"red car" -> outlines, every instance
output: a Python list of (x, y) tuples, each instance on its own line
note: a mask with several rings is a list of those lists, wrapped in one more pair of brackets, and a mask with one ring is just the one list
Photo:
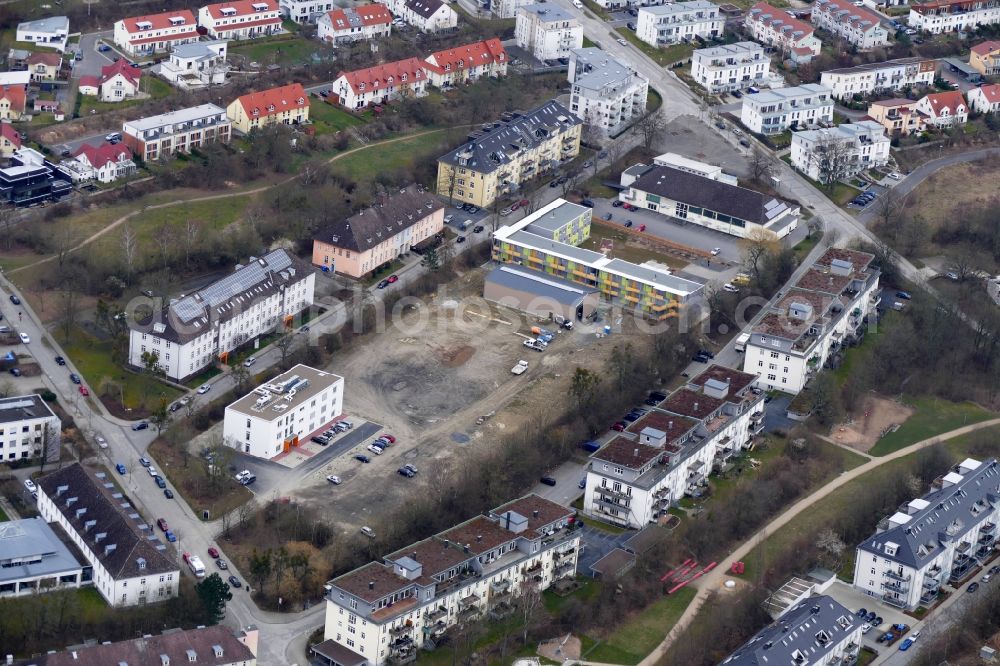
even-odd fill
[(398, 277), (398, 276), (394, 274), (395, 275), (391, 275), (387, 278), (387, 282), (391, 284), (397, 282), (399, 278)]
[(186, 564), (191, 556), (192, 555), (188, 552), (184, 552), (182, 558), (183, 556), (183, 560)]
[(627, 426), (626, 422), (620, 421), (612, 425), (611, 429), (620, 432), (624, 431)]
[(89, 391), (86, 386), (81, 385), (80, 387), (79, 385), (79, 391), (81, 395), (85, 396), (89, 396)]
[(389, 434), (386, 433), (380, 436), (385, 439), (391, 443), (395, 443), (397, 439), (393, 436)]
[(214, 547), (210, 547), (207, 551), (210, 557), (214, 559), (218, 559), (220, 556), (218, 549)]
[(645, 232), (646, 230), (646, 225), (641, 223), (638, 229), (641, 232)]
[(630, 211), (637, 210), (637, 207), (629, 203), (623, 203), (622, 207)]
[(168, 524), (165, 520), (164, 518), (159, 518), (157, 521), (157, 525), (162, 531), (166, 532), (169, 528), (168, 529)]

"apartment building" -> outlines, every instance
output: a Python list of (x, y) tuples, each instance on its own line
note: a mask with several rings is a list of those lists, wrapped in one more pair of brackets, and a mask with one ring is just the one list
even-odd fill
[(913, 87), (930, 86), (933, 82), (937, 67), (936, 60), (917, 57), (909, 57), (887, 61), (825, 71), (821, 73), (820, 84), (832, 90), (833, 96), (837, 99), (847, 99), (856, 95), (866, 95), (898, 91)]
[(743, 371), (758, 374), (760, 387), (796, 394), (836, 355), (851, 341), (859, 339), (865, 330), (867, 318), (875, 312), (881, 297), (879, 286), (880, 271), (871, 265), (875, 256), (867, 253), (832, 247), (789, 289), (772, 305), (769, 311), (752, 329), (745, 347)]
[(929, 94), (920, 99), (915, 105), (915, 110), (924, 116), (927, 125), (939, 128), (945, 128), (963, 124), (968, 120), (969, 109), (961, 92), (956, 90)]
[(1000, 23), (1000, 5), (994, 0), (938, 0), (921, 4), (911, 4), (907, 22), (912, 28), (933, 34), (957, 31), (973, 31), (980, 26), (991, 25)]
[(539, 210), (517, 222), (502, 227), (493, 233), (492, 259), (503, 264), (516, 264), (591, 288), (597, 289), (605, 300), (630, 310), (640, 317), (658, 321), (682, 315), (696, 321), (702, 318), (703, 285), (671, 274), (660, 265), (650, 262), (636, 264), (619, 259), (612, 259), (599, 252), (583, 249), (575, 246), (588, 237), (592, 213), (591, 209), (557, 199)]
[(615, 59), (596, 46), (571, 50), (568, 77), (571, 87), (570, 110), (586, 124), (599, 129), (608, 134), (617, 135), (645, 113), (648, 94), (649, 82), (628, 63)]
[(925, 116), (916, 110), (916, 101), (904, 98), (894, 98), (870, 103), (867, 113), (867, 117), (883, 126), (888, 136), (906, 136), (923, 132), (926, 128)]
[(332, 580), (326, 586), (326, 616), (324, 634), (326, 640), (314, 648), (314, 653), (339, 664), (379, 666), (411, 660), (422, 646), (432, 644), (453, 627), (486, 618), (497, 620), (511, 615), (518, 598), (531, 589), (544, 590), (558, 580), (574, 577), (580, 544), (574, 510), (534, 495), (529, 495), (503, 505), (438, 534)]
[(508, 58), (500, 39), (495, 38), (485, 40), (435, 52), (426, 58), (425, 71), (429, 82), (438, 87), (452, 86), (472, 82), (484, 77), (498, 77), (505, 76), (507, 72)]
[(755, 40), (778, 50), (784, 57), (788, 57), (797, 62), (807, 62), (821, 52), (821, 41), (815, 36), (813, 27), (807, 22), (797, 19), (785, 10), (776, 8), (765, 2), (758, 2), (747, 12), (744, 22), (744, 27)]
[(567, 11), (554, 4), (530, 4), (518, 8), (516, 13), (515, 38), (517, 44), (542, 62), (568, 57), (571, 51), (583, 47), (583, 28), (575, 17)]
[(351, 110), (360, 110), (370, 105), (383, 104), (393, 100), (427, 95), (427, 74), (424, 61), (415, 57), (349, 72), (340, 72), (337, 79), (332, 84), (330, 98), (345, 108)]
[(224, 40), (214, 40), (176, 46), (171, 50), (169, 59), (153, 67), (153, 71), (172, 83), (184, 89), (190, 89), (225, 83), (229, 67), (227, 63), (228, 42)]
[(718, 6), (706, 0), (690, 0), (669, 4), (639, 7), (636, 25), (636, 36), (641, 40), (655, 47), (665, 46), (685, 42), (691, 42), (697, 38), (710, 39), (720, 36), (723, 32), (725, 21)]
[(968, 102), (971, 109), (979, 113), (996, 113), (1000, 112), (1000, 84), (988, 84), (978, 88), (972, 88), (968, 93)]
[(491, 124), (488, 128), (472, 132), (464, 144), (438, 159), (437, 192), (451, 201), (471, 203), (482, 208), (490, 206), (496, 198), (507, 196), (519, 191), (522, 184), (551, 170), (561, 162), (575, 158), (579, 153), (583, 121), (554, 99), (526, 113), (510, 112), (503, 114), (502, 120)]
[(132, 150), (133, 154), (147, 162), (167, 157), (176, 153), (185, 153), (201, 146), (216, 142), (228, 143), (231, 137), (231, 122), (227, 116), (225, 110), (213, 104), (203, 104), (158, 115), (125, 122), (122, 131), (124, 143)]
[(169, 51), (172, 47), (198, 41), (199, 37), (196, 18), (190, 10), (183, 9), (158, 14), (121, 19), (114, 24), (114, 42), (122, 50), (129, 55), (134, 57), (150, 55), (154, 53)]
[(211, 4), (201, 7), (198, 14), (198, 23), (212, 39), (245, 40), (265, 35), (275, 34), (282, 32), (281, 19), (277, 0), (230, 0), (226, 2)]
[(799, 664), (813, 666), (843, 666), (856, 663), (860, 652), (864, 619), (856, 615), (830, 596), (820, 595), (801, 600), (786, 611), (772, 624), (762, 630), (722, 662), (722, 666), (764, 666), (768, 664)]
[(31, 43), (41, 47), (52, 48), (61, 52), (65, 51), (68, 38), (70, 24), (67, 16), (53, 16), (37, 20), (22, 22), (17, 25), (15, 37), (16, 41)]
[(142, 70), (133, 66), (123, 59), (101, 68), (101, 76), (81, 76), (78, 89), (80, 94), (96, 96), (101, 102), (120, 102), (130, 98), (134, 98), (140, 91), (140, 86)]
[(499, 0), (496, 2), (491, 2), (490, 8), (497, 18), (505, 19), (516, 18), (518, 8), (528, 4), (536, 4), (531, 0)]
[(58, 462), (60, 455), (61, 429), (61, 421), (37, 393), (0, 399), (0, 460), (8, 461), (39, 458), (44, 454), (47, 462)]
[(257, 129), (277, 124), (290, 125), (302, 125), (309, 121), (310, 100), (301, 83), (291, 84), (244, 95), (233, 101), (227, 108), (226, 113), (235, 129), (245, 134)]
[(395, 192), (378, 195), (371, 206), (346, 219), (333, 221), (320, 229), (313, 238), (312, 263), (324, 270), (360, 279), (382, 265), (395, 259), (415, 246), (435, 236), (444, 229), (444, 207), (433, 194), (416, 185), (412, 185)]
[(0, 122), (0, 158), (8, 159), (17, 151), (21, 149), (22, 145), (19, 132), (13, 126), (10, 122)]
[(58, 524), (92, 568), (93, 585), (111, 606), (123, 607), (164, 601), (177, 595), (180, 574), (172, 549), (160, 541), (151, 524), (144, 519), (104, 472), (92, 472), (75, 462), (37, 480), (37, 509), (46, 522)]
[(969, 65), (983, 76), (993, 76), (1000, 75), (1000, 41), (996, 40), (989, 40), (973, 46), (970, 50)]
[(362, 40), (374, 40), (390, 36), (393, 17), (386, 5), (373, 3), (350, 8), (338, 8), (320, 15), (316, 22), (319, 39), (330, 44), (337, 44)]
[(858, 6), (850, 0), (816, 0), (813, 6), (811, 15), (813, 24), (838, 36), (848, 43), (861, 50), (865, 50), (888, 45), (888, 32), (881, 24), (881, 17), (867, 8)]
[(238, 264), (233, 273), (207, 286), (171, 302), (148, 319), (139, 321), (130, 320), (129, 363), (136, 367), (143, 367), (143, 353), (156, 353), (160, 367), (168, 378), (181, 381), (201, 371), (220, 357), (224, 362), (230, 352), (260, 336), (290, 324), (294, 316), (313, 304), (315, 274), (310, 266), (281, 248), (259, 258), (250, 257), (246, 264)]
[(937, 600), (942, 584), (960, 584), (975, 569), (991, 558), (995, 548), (1000, 510), (1000, 466), (994, 457), (983, 462), (968, 458), (937, 479), (926, 494), (903, 505), (893, 514), (880, 522), (874, 535), (859, 544), (856, 550), (853, 585), (858, 590), (886, 604), (907, 610), (930, 606)]
[(888, 164), (891, 142), (882, 125), (872, 119), (823, 129), (802, 131), (792, 134), (791, 162), (794, 167), (814, 180), (821, 182), (837, 181), (852, 177), (861, 171)]
[(832, 124), (834, 101), (831, 90), (819, 84), (805, 84), (800, 86), (774, 89), (746, 95), (742, 100), (741, 121), (747, 128), (756, 133), (765, 135), (780, 133), (790, 129), (795, 130), (811, 126)]
[(0, 120), (5, 121), (13, 121), (20, 120), (26, 109), (27, 94), (26, 90), (27, 84), (23, 85), (6, 85), (0, 86)]
[(668, 166), (654, 166), (635, 165), (622, 174), (622, 191), (618, 197), (621, 201), (674, 218), (742, 238), (757, 234), (762, 230), (772, 233), (777, 238), (783, 238), (796, 228), (800, 215), (800, 208), (796, 204), (729, 183)]
[(87, 144), (82, 144), (73, 155), (73, 159), (86, 169), (90, 169), (91, 178), (103, 183), (110, 183), (118, 179), (135, 175), (138, 170), (133, 160), (131, 150), (124, 144), (112, 144), (105, 142), (98, 146)]
[(82, 564), (83, 557), (79, 550), (68, 545), (69, 538), (56, 523), (51, 525), (39, 517), (0, 522), (0, 543), (4, 544), (0, 556), (0, 598), (4, 598), (43, 593), (48, 591), (79, 587), (91, 583), (92, 567)]
[(279, 0), (279, 11), (282, 16), (300, 25), (316, 23), (320, 16), (336, 9), (337, 5), (331, 0)]
[(770, 60), (762, 46), (753, 42), (738, 42), (730, 44), (695, 50), (692, 55), (692, 66), (691, 75), (696, 82), (711, 93), (720, 93), (743, 89), (760, 84), (768, 77), (770, 69)]
[(394, 16), (400, 18), (405, 22), (423, 32), (430, 33), (457, 28), (458, 18), (457, 12), (443, 0), (388, 0), (387, 3)]
[(303, 365), (298, 364), (230, 404), (224, 409), (223, 442), (228, 446), (248, 455), (268, 459), (275, 457), (309, 441), (311, 437), (324, 431), (343, 413), (344, 377)]
[(764, 392), (758, 388), (756, 375), (713, 364), (676, 391), (591, 456), (586, 481), (583, 508), (585, 515), (623, 527), (640, 529), (651, 522), (655, 522), (685, 496), (700, 496), (709, 474), (727, 467), (732, 457), (751, 447), (755, 435), (762, 431), (765, 411)]
[(256, 666), (259, 635), (258, 630), (252, 626), (236, 630), (220, 625), (186, 630), (170, 629), (158, 635), (147, 634), (136, 638), (115, 642), (95, 643), (72, 647), (60, 652), (53, 651), (18, 662), (17, 666), (89, 666), (93, 665), (166, 666), (173, 664), (195, 663), (207, 666)]

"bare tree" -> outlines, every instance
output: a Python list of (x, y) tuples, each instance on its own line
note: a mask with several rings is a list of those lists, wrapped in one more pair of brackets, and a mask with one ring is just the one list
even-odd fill
[(610, 142), (606, 147), (609, 163), (613, 171), (614, 171), (625, 154), (626, 150), (626, 144), (622, 141), (616, 140)]
[(0, 238), (2, 238), (6, 249), (10, 250), (13, 243), (13, 230), (17, 217), (17, 209), (11, 205), (0, 206)]
[(643, 147), (647, 150), (652, 149), (653, 144), (657, 141), (664, 135), (666, 128), (666, 121), (663, 115), (657, 111), (648, 112), (637, 121), (633, 126), (633, 132), (641, 136)]
[(580, 181), (582, 177), (580, 171), (574, 171), (565, 175), (566, 180), (562, 185), (562, 192), (564, 196), (574, 189)]
[[(186, 220), (183, 233), (183, 242), (185, 254), (185, 266), (189, 266), (190, 262), (190, 254), (195, 245), (200, 231), (200, 222), (190, 218)], [(249, 212), (246, 220), (253, 226)]]
[(173, 227), (168, 223), (163, 223), (156, 231), (154, 235), (154, 239), (160, 251), (161, 261), (163, 267), (168, 268), (170, 264), (169, 257), (175, 238)]
[(79, 314), (79, 294), (73, 281), (67, 280), (63, 288), (60, 293), (59, 308), (59, 317), (64, 339), (68, 341), (73, 330), (77, 322), (77, 318)]
[(810, 159), (816, 166), (819, 181), (829, 187), (846, 178), (850, 177), (855, 171), (851, 145), (848, 141), (839, 140), (834, 137), (828, 136), (819, 140), (815, 145)]
[(751, 181), (759, 185), (769, 185), (772, 176), (774, 172), (774, 165), (771, 156), (764, 151), (759, 146), (755, 146), (749, 156), (749, 168)]
[(130, 284), (135, 267), (136, 256), (138, 248), (138, 238), (136, 232), (127, 221), (123, 226), (121, 241), (122, 258), (126, 269), (126, 281)]
[(286, 327), (282, 326), (282, 329), (277, 339), (274, 343), (279, 350), (281, 355), (281, 364), (283, 368), (286, 363), (291, 347), (294, 341), (294, 336)]
[(539, 585), (530, 576), (521, 582), (519, 591), (518, 602), (518, 607), (522, 623), (522, 643), (527, 643), (528, 632), (534, 620), (542, 605), (542, 597), (539, 589)]
[(760, 282), (763, 260), (767, 255), (777, 253), (780, 249), (780, 242), (774, 232), (761, 228), (755, 228), (740, 243), (743, 251), (744, 263), (751, 272), (753, 279), (756, 283)]
[(846, 544), (834, 530), (830, 528), (823, 528), (817, 536), (816, 547), (830, 557), (834, 569), (839, 569), (842, 562), (843, 553), (846, 549)]

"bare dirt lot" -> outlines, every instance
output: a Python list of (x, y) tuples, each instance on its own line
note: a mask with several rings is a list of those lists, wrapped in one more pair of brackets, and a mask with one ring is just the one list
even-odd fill
[(982, 161), (981, 162), (953, 165), (940, 170), (928, 178), (908, 196), (906, 204), (908, 209), (932, 225), (932, 232), (939, 226), (955, 220), (953, 215), (956, 210), (966, 206), (980, 207), (987, 204), (995, 199), (995, 190), (991, 188), (983, 188), (978, 185), (983, 182), (995, 182), (1000, 175), (1000, 165)]
[(858, 417), (834, 428), (830, 436), (833, 441), (867, 453), (892, 427), (901, 425), (914, 413), (913, 409), (895, 401), (878, 396), (870, 395), (864, 401)]
[[(522, 346), (523, 335), (540, 322), (521, 319), (518, 313), (481, 301), (467, 305), (466, 298), (481, 295), (484, 269), (476, 269), (428, 300), (422, 312), (410, 307), (391, 327), (338, 355), (328, 369), (345, 377), (345, 413), (382, 424), (398, 441), (380, 457), (364, 451), (366, 441), (289, 488), (290, 493), (303, 501), (334, 509), (323, 511), (335, 526), (352, 530), (364, 525), (388, 527), (393, 511), (420, 485), (433, 484), (455, 472), (465, 453), (476, 447), (491, 446), (504, 431), (525, 427), (545, 414), (558, 413), (567, 399), (569, 380), (576, 365), (595, 369), (603, 365), (614, 344), (628, 339), (637, 348), (643, 339), (626, 334), (603, 338), (577, 331), (559, 333), (543, 354)], [(411, 480), (397, 474), (397, 468), (408, 461), (421, 471)], [(529, 361), (529, 371), (519, 377), (509, 371), (520, 358)], [(343, 478), (343, 486), (331, 487), (323, 477), (333, 473)], [(370, 464), (359, 463), (352, 456), (363, 452), (373, 460)]]

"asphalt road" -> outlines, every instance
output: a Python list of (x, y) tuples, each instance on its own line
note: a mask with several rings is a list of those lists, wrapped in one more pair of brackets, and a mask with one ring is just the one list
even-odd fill
[(89, 33), (81, 35), (79, 46), (79, 52), (83, 54), (83, 59), (79, 61), (74, 61), (73, 77), (78, 78), (85, 76), (100, 76), (102, 67), (113, 63), (113, 56), (118, 55), (113, 51), (104, 53), (97, 51), (97, 43), (99, 39), (105, 39), (110, 42), (113, 36), (113, 31), (104, 31), (106, 32)]

